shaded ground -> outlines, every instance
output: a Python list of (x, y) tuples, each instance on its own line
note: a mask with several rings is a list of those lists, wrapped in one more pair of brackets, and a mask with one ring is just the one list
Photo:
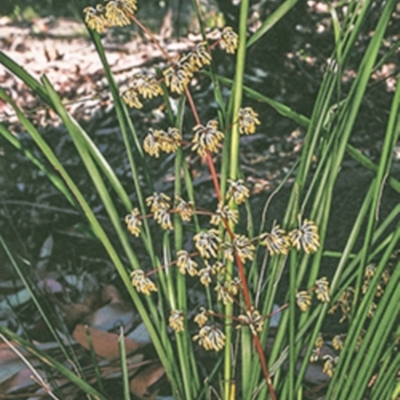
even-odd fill
[[(74, 211), (42, 175), (33, 170), (29, 162), (6, 143), (0, 141), (0, 228), (15, 254), (29, 266), (26, 272), (29, 279), (38, 283), (65, 318), (66, 330), (72, 330), (83, 321), (100, 328), (116, 328), (121, 321), (127, 330), (138, 324), (137, 316), (125, 304), (117, 276), (105, 253), (96, 241), (85, 236), (80, 229), (81, 216)], [(30, 25), (18, 25), (3, 17), (0, 21), (0, 46), (5, 53), (37, 78), (46, 74), (76, 119), (80, 121), (108, 159), (126, 188), (132, 186), (127, 159), (121, 159), (122, 141), (101, 64), (82, 24), (68, 20), (37, 19)], [(279, 25), (249, 53), (246, 83), (264, 94), (289, 106), (299, 113), (310, 115), (326, 62), (333, 45), (329, 13), (324, 4), (311, 1), (308, 6), (296, 9), (284, 24)], [(263, 123), (258, 133), (243, 140), (240, 156), (246, 181), (259, 196), (257, 213), (261, 213), (261, 207), (268, 193), (280, 182), (298, 158), (305, 131), (263, 104), (253, 104)], [(87, 177), (65, 129), (54, 115), (43, 107), (29, 91), (4, 68), (0, 67), (0, 84), (29, 116), (80, 184), (97, 215), (104, 215), (104, 210), (87, 183)], [(394, 76), (399, 71), (400, 59), (398, 51), (377, 70), (370, 84), (352, 139), (353, 144), (374, 160), (379, 154), (395, 81)], [(162, 61), (158, 50), (134, 31), (123, 29), (108, 34), (103, 40), (109, 63), (118, 83), (122, 85), (135, 70)], [(156, 103), (149, 103), (144, 109), (131, 114), (140, 138), (144, 137), (149, 127), (159, 123), (165, 111)], [(212, 103), (212, 91), (205, 77), (199, 77), (193, 89), (196, 103), (203, 118), (215, 117), (216, 105)], [(173, 157), (149, 163), (157, 190), (165, 190), (173, 186)], [(22, 281), (16, 279), (5, 253), (0, 249), (0, 297), (23, 289)], [(29, 301), (19, 301), (21, 318), (27, 322), (32, 338), (42, 341), (50, 340)], [(167, 14), (160, 29), (160, 37), (171, 55), (186, 51), (193, 46), (193, 40), (168, 38), (171, 19)], [(195, 189), (203, 194), (202, 201), (206, 204), (214, 199), (209, 183), (210, 177), (197, 158), (193, 158)], [(11, 108), (0, 103), (0, 119), (22, 136), (27, 147), (34, 149), (29, 137), (21, 129)], [(356, 65), (363, 54), (369, 38), (367, 33), (359, 44), (350, 64), (344, 89), (349, 88), (354, 75), (350, 65)], [(0, 322), (14, 329), (19, 329), (19, 323), (9, 308), (5, 307)], [(233, 60), (220, 57), (220, 74), (231, 75), (233, 71)], [(385, 46), (389, 47), (400, 38), (392, 25), (388, 30)], [(159, 373), (158, 364), (152, 364), (150, 375)], [(73, 336), (82, 343), (82, 331)], [(400, 145), (394, 159), (400, 160)], [(108, 343), (115, 339), (108, 336), (104, 340)], [(370, 25), (376, 16), (371, 15)]]

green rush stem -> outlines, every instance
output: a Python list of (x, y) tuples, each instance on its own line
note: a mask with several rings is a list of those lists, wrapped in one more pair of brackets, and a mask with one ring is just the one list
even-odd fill
[[(253, 339), (260, 361), (265, 379), (267, 384), (271, 399), (276, 400), (276, 396), (272, 384), (271, 378), (268, 369), (265, 355), (258, 335), (253, 335)], [(238, 269), (240, 278), (242, 283), (243, 295), (246, 307), (248, 311), (252, 311), (252, 306), (245, 274), (243, 264), (236, 251), (234, 251), (235, 259)], [(221, 201), (221, 194), (218, 179), (212, 159), (211, 155), (208, 151), (206, 157), (212, 178), (218, 201)], [(189, 104), (197, 124), (201, 124), (192, 96), (187, 86), (185, 89), (185, 93), (188, 99)], [(234, 240), (234, 235), (227, 221), (223, 219), (224, 226), (231, 240)]]

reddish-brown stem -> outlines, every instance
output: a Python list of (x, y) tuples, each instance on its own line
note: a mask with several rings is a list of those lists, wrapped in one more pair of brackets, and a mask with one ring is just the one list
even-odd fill
[(172, 64), (174, 63), (172, 58), (171, 57), (161, 45), (157, 39), (148, 28), (141, 23), (133, 14), (127, 12), (127, 14), (132, 21), (138, 26), (146, 33), (161, 52), (168, 61)]
[(242, 322), (238, 317), (232, 316), (228, 316), (224, 314), (215, 313), (213, 312), (207, 311), (205, 314), (210, 316), (219, 318), (223, 319), (227, 319), (228, 318), (234, 321), (241, 322)]
[(289, 303), (286, 303), (284, 304), (278, 308), (276, 309), (268, 315), (263, 318), (268, 319), (279, 313), (288, 307), (289, 307)]
[[(243, 291), (245, 303), (248, 310), (252, 309), (251, 302), (249, 292), (242, 262), (235, 251), (235, 259), (238, 266), (239, 273), (241, 281), (243, 285)], [(210, 152), (207, 151), (206, 157), (212, 178), (218, 201), (221, 201), (221, 193), (215, 168)], [(190, 92), (186, 86), (185, 91), (191, 109), (197, 124), (201, 124), (193, 99)], [(227, 221), (223, 220), (226, 229), (231, 240), (234, 240), (234, 235)]]
[[(260, 361), (269, 392), (272, 400), (276, 400), (276, 396), (274, 391), (265, 356), (258, 335), (253, 335), (253, 338)], [(236, 251), (235, 252), (235, 260), (237, 264), (240, 279), (242, 283), (243, 296), (247, 310), (251, 312), (252, 308), (251, 301), (243, 264)], [(208, 151), (206, 156), (218, 201), (221, 201), (221, 194), (217, 176), (211, 155)], [(186, 86), (185, 92), (195, 119), (197, 124), (200, 124), (200, 120), (192, 97), (188, 88)], [(227, 221), (225, 219), (223, 222), (226, 229), (231, 240), (234, 240), (234, 235)]]
[[(215, 214), (217, 213), (206, 210), (200, 209), (195, 208), (197, 209), (194, 209), (194, 214), (197, 215), (205, 215), (210, 216), (217, 215)], [(176, 214), (174, 213), (180, 214), (180, 211), (177, 211), (176, 209), (172, 209), (168, 211), (171, 214)]]
[[(212, 158), (209, 152), (207, 150), (206, 159), (209, 167), (217, 197), (219, 203), (221, 200), (221, 194), (220, 190), (217, 176), (214, 165), (212, 161)], [(188, 88), (186, 86), (185, 89), (185, 93), (187, 98), (194, 117), (197, 125), (200, 125), (201, 123), (197, 110), (190, 92)]]
[(145, 276), (148, 277), (160, 271), (170, 267), (176, 264), (177, 262), (177, 260), (175, 260), (167, 264), (165, 264), (161, 266), (146, 273)]
[(185, 87), (185, 93), (187, 98), (189, 102), (190, 107), (197, 125), (200, 125), (201, 123), (197, 110), (190, 92), (188, 88), (189, 87)]
[(207, 150), (206, 158), (210, 171), (214, 186), (214, 187), (218, 201), (219, 203), (221, 200), (221, 194), (218, 182), (218, 178), (215, 169), (210, 152), (208, 151)]
[[(243, 293), (246, 306), (249, 311), (252, 308), (251, 303), (249, 292), (242, 262), (241, 261), (236, 252), (235, 253), (235, 259), (238, 266), (239, 273), (241, 281), (243, 285)], [(221, 201), (221, 193), (218, 181), (218, 179), (214, 164), (212, 160), (211, 154), (207, 151), (206, 157), (212, 178), (218, 201)], [(191, 109), (197, 124), (201, 124), (193, 99), (190, 92), (186, 86), (185, 92)], [(234, 235), (227, 221), (224, 220), (224, 225), (226, 229), (231, 240), (234, 240)]]
[(259, 338), (258, 335), (253, 335), (253, 339), (256, 347), (257, 352), (259, 356), (264, 376), (267, 383), (268, 389), (272, 400), (277, 400), (273, 387), (272, 381), (269, 373), (266, 361), (261, 343)]
[(210, 45), (209, 44), (209, 49), (210, 51), (218, 45), (221, 40), (222, 39), (218, 39), (217, 41)]

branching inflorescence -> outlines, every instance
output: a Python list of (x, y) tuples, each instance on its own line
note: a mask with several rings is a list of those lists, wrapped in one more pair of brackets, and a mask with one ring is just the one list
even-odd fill
[[(177, 196), (173, 199), (165, 193), (155, 193), (146, 199), (146, 204), (149, 208), (149, 214), (142, 215), (136, 207), (125, 218), (127, 228), (134, 237), (140, 237), (144, 218), (153, 218), (163, 230), (174, 230), (172, 215), (178, 213), (183, 223), (190, 223), (194, 214), (209, 215), (212, 229), (203, 229), (193, 235), (193, 249), (178, 249), (175, 260), (167, 268), (175, 266), (180, 274), (198, 278), (200, 283), (206, 287), (214, 286), (216, 300), (224, 304), (235, 303), (240, 311), (238, 315), (230, 318), (240, 328), (247, 325), (254, 337), (262, 331), (265, 318), (251, 306), (246, 295), (247, 283), (227, 272), (226, 263), (239, 263), (241, 267), (254, 259), (256, 244), (264, 245), (270, 256), (286, 256), (291, 251), (301, 251), (307, 254), (316, 252), (320, 245), (317, 225), (309, 219), (298, 218), (298, 226), (288, 232), (275, 222), (270, 231), (253, 238), (240, 234), (234, 234), (229, 227), (237, 224), (239, 220), (238, 206), (242, 205), (250, 196), (250, 191), (243, 179), (228, 179), (225, 198), (220, 198), (218, 186), (216, 187), (218, 202), (215, 212), (207, 212), (196, 207), (194, 202)], [(161, 48), (168, 64), (159, 74), (136, 73), (130, 80), (127, 88), (120, 94), (129, 107), (141, 108), (144, 100), (164, 95), (165, 87), (171, 94), (187, 95), (196, 121), (191, 139), (185, 138), (177, 127), (170, 127), (166, 130), (150, 128), (143, 142), (143, 149), (150, 156), (158, 158), (164, 153), (174, 153), (181, 149), (195, 152), (199, 157), (208, 158), (209, 165), (213, 165), (211, 155), (220, 152), (226, 133), (215, 118), (202, 125), (193, 104), (193, 99), (189, 98), (188, 86), (197, 72), (212, 63), (211, 50), (217, 45), (228, 53), (233, 54), (238, 46), (239, 38), (231, 27), (224, 27), (215, 43), (210, 43), (206, 40), (196, 45), (192, 51), (172, 58)], [(112, 0), (84, 10), (88, 27), (102, 34), (110, 26), (124, 26), (133, 21), (139, 24), (151, 38), (155, 39), (134, 16), (137, 6), (135, 0)], [(221, 351), (225, 346), (225, 335), (214, 319), (223, 316), (202, 307), (193, 319), (199, 329), (192, 339), (206, 350)], [(315, 292), (317, 299), (322, 302), (330, 302), (327, 278), (320, 278), (311, 289), (297, 292), (296, 297), (297, 305), (301, 311), (307, 311), (311, 304), (311, 293)], [(258, 114), (250, 106), (239, 109), (236, 121), (239, 133), (243, 135), (252, 135), (261, 123)], [(138, 292), (148, 296), (157, 291), (157, 284), (148, 277), (155, 271), (134, 270), (131, 274), (132, 284)], [(169, 327), (179, 334), (185, 330), (184, 311), (173, 308), (170, 312)], [(243, 311), (243, 302), (237, 297), (245, 294), (246, 309)]]

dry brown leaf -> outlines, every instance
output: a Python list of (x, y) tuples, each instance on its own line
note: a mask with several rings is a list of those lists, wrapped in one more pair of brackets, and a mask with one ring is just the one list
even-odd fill
[(101, 298), (101, 289), (97, 288), (97, 289), (91, 292), (87, 293), (87, 294), (83, 300), (82, 303), (92, 310), (92, 311), (102, 306), (104, 303)]
[[(29, 368), (25, 367), (22, 369), (11, 378), (4, 382), (0, 387), (0, 393), (12, 393), (23, 389), (27, 389), (27, 388), (37, 384), (33, 381), (32, 376), (32, 372)], [(37, 370), (37, 372), (44, 376), (43, 373)]]
[(109, 284), (105, 284), (107, 285), (102, 285), (95, 290), (87, 294), (82, 302), (84, 304), (90, 308), (91, 310), (95, 310), (107, 304), (114, 303), (120, 303), (120, 304), (124, 303), (122, 296), (116, 286)]
[(91, 308), (84, 304), (60, 304), (62, 308), (64, 321), (68, 328), (71, 329), (78, 323), (82, 321), (84, 317), (88, 315), (92, 312)]
[(103, 331), (112, 331), (119, 327), (119, 326), (123, 326), (125, 331), (128, 331), (132, 326), (134, 322), (136, 314), (132, 309), (132, 307), (122, 303), (109, 303), (98, 309), (90, 314), (82, 321), (79, 321), (82, 323)]
[(26, 365), (24, 364), (22, 360), (14, 359), (7, 362), (1, 362), (0, 367), (0, 393), (5, 393), (10, 386), (10, 382), (14, 380), (17, 375), (21, 373), (22, 370), (26, 369)]
[(143, 370), (133, 378), (130, 382), (130, 390), (132, 394), (142, 399), (151, 400), (149, 399), (155, 398), (155, 394), (151, 394), (148, 392), (148, 388), (161, 379), (165, 373), (165, 371), (162, 365), (158, 363), (154, 363)]
[(108, 303), (123, 303), (123, 299), (121, 294), (117, 287), (115, 285), (107, 284), (102, 287), (101, 292), (101, 299), (103, 303), (103, 304)]
[[(89, 331), (93, 344), (94, 351), (98, 356), (109, 359), (117, 358), (119, 357), (118, 338), (118, 334), (101, 331), (94, 328), (88, 327)], [(73, 336), (77, 342), (87, 349), (89, 349), (89, 345), (87, 339), (85, 328), (85, 326), (80, 324), (81, 325), (77, 325), (73, 333)], [(125, 338), (125, 347), (127, 353), (137, 350), (140, 346), (138, 343), (129, 338)]]
[(18, 357), (13, 350), (11, 350), (9, 346), (5, 343), (0, 343), (0, 364), (3, 364), (9, 361), (16, 359), (18, 359)]

